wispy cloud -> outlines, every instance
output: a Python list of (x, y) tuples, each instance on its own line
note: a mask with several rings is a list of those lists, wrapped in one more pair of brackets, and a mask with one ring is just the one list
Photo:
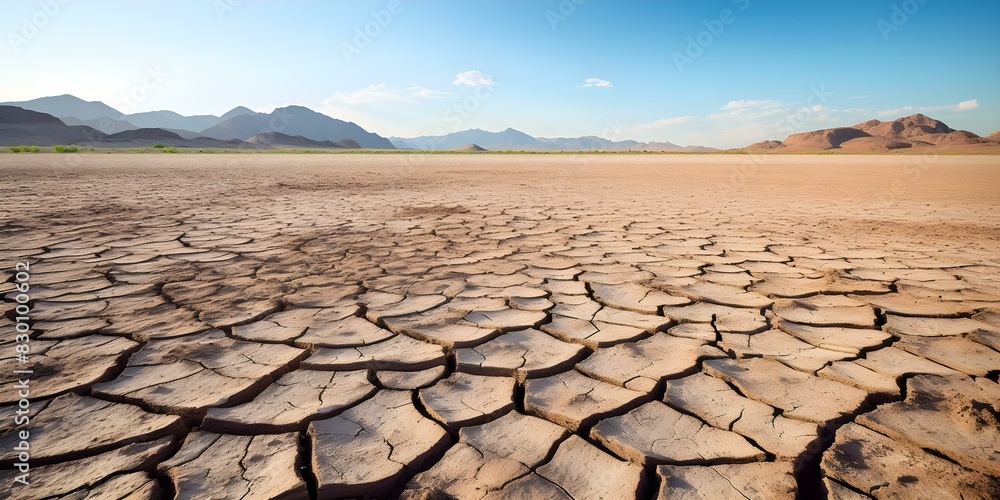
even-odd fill
[(445, 98), (451, 96), (453, 93), (446, 91), (438, 91), (424, 87), (411, 83), (411, 87), (406, 88), (405, 90), (411, 92), (412, 97), (425, 98)]
[(733, 100), (720, 107), (717, 112), (701, 115), (688, 115), (662, 118), (651, 122), (624, 127), (623, 136), (645, 141), (664, 140), (684, 145), (697, 144), (721, 147), (741, 147), (766, 139), (783, 140), (788, 134), (841, 126), (849, 126), (874, 118), (889, 120), (917, 113), (924, 113), (935, 117), (939, 114), (962, 113), (980, 108), (976, 98), (954, 104), (933, 106), (904, 106), (891, 109), (864, 107), (838, 109), (825, 102), (821, 104), (792, 103), (770, 100)]
[(978, 108), (979, 104), (977, 99), (970, 99), (972, 100), (963, 101), (958, 104), (956, 108), (957, 111), (964, 111)]
[(655, 121), (627, 127), (623, 134), (635, 139), (647, 141), (664, 140), (684, 145), (704, 145), (720, 147), (741, 147), (766, 139), (783, 139), (790, 129), (801, 131), (826, 127), (833, 109), (822, 105), (807, 106), (803, 102), (798, 104), (772, 100), (732, 100), (721, 106), (717, 112), (701, 115), (689, 115), (663, 118)]
[(691, 116), (681, 116), (677, 117), (673, 117), (660, 119), (649, 123), (635, 125), (629, 128), (635, 130), (653, 130), (669, 126), (689, 123), (705, 117)]
[(767, 100), (738, 100), (736, 101), (731, 101), (721, 108), (723, 110), (732, 110), (753, 108), (766, 109), (774, 108), (783, 104), (779, 101)]
[(582, 88), (591, 87), (600, 87), (609, 88), (614, 86), (610, 81), (598, 78), (588, 78), (583, 85), (577, 86)]
[(907, 106), (891, 109), (877, 111), (875, 114), (881, 117), (897, 117), (903, 115), (917, 113), (929, 113), (944, 112), (948, 111), (955, 112), (967, 111), (975, 109), (979, 107), (978, 99), (972, 99), (950, 105), (928, 106), (919, 107), (911, 106)]
[(355, 91), (346, 93), (338, 92), (327, 100), (346, 104), (365, 104), (387, 102), (406, 102), (408, 99), (400, 94), (398, 89), (392, 89), (385, 83), (373, 84)]
[(469, 71), (463, 72), (456, 75), (456, 78), (453, 82), (454, 85), (481, 86), (485, 86), (494, 85), (495, 83), (491, 76), (483, 73), (477, 70), (471, 70)]
[(413, 84), (409, 87), (393, 87), (384, 82), (370, 85), (355, 91), (346, 93), (337, 92), (323, 103), (331, 102), (352, 105), (386, 103), (412, 103), (419, 99), (443, 98), (451, 95), (451, 92), (439, 91)]

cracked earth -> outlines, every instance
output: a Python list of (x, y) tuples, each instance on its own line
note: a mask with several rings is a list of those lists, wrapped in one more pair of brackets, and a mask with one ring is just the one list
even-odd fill
[[(12, 498), (460, 498), (997, 498), (1000, 494), (1000, 171), (995, 157), (935, 156), (914, 167), (909, 156), (767, 156), (748, 169), (743, 156), (397, 155), (34, 155), (5, 157), (0, 258), (9, 268), (0, 323), (0, 470), (2, 496)], [(16, 387), (14, 262), (31, 262), (31, 424), (15, 426)], [(18, 429), (31, 431), (31, 487), (12, 489)]]

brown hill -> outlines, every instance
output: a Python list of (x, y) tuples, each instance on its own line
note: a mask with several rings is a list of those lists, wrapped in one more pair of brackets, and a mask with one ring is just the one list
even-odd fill
[(453, 150), (459, 152), (485, 152), (489, 150), (475, 144), (467, 144), (469, 145), (462, 146)]
[(998, 131), (993, 133), (986, 137), (986, 139), (991, 141), (1000, 143), (1000, 131)]
[(841, 128), (827, 129), (790, 135), (783, 142), (786, 148), (798, 148), (812, 150), (824, 150), (828, 149), (839, 148), (841, 144), (850, 140), (862, 137), (870, 137), (870, 134), (858, 129), (849, 127), (843, 127)]
[(751, 145), (744, 149), (753, 150), (768, 150), (779, 149), (785, 146), (782, 141), (772, 140), (765, 140)]
[(839, 150), (859, 152), (886, 152), (904, 149), (926, 150), (931, 149), (969, 152), (1000, 153), (1000, 149), (996, 147), (1000, 142), (1000, 132), (987, 138), (983, 138), (971, 132), (953, 129), (942, 122), (919, 113), (887, 122), (871, 120), (849, 127), (839, 127), (789, 135), (784, 141), (765, 141), (751, 145), (745, 149), (758, 151), (767, 150), (797, 152), (805, 152), (831, 150)]

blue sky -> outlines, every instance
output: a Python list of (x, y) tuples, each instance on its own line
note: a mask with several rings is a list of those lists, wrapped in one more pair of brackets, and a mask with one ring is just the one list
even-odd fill
[(496, 131), (511, 127), (543, 137), (594, 135), (610, 138), (730, 147), (800, 131), (922, 112), (956, 127), (987, 135), (1000, 127), (1000, 2), (924, 0), (810, 2), (769, 0), (663, 1), (560, 0), (310, 1), (200, 0), (148, 1), (36, 0), (5, 2), (0, 27), (7, 41), (0, 49), (0, 102), (68, 93), (130, 111), (169, 109), (185, 114), (220, 114), (240, 104), (263, 112), (288, 104), (304, 105), (386, 136), (413, 136), (476, 128)]

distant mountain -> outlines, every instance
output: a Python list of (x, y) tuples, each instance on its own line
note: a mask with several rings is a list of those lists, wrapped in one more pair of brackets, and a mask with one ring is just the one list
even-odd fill
[(424, 136), (412, 138), (391, 137), (390, 139), (398, 148), (421, 150), (454, 150), (469, 144), (476, 144), (486, 149), (495, 151), (512, 150), (543, 151), (624, 151), (628, 150), (647, 151), (714, 151), (714, 149), (696, 146), (684, 147), (667, 142), (643, 143), (629, 140), (617, 142), (594, 136), (575, 138), (536, 138), (515, 129), (509, 128), (500, 132), (490, 132), (478, 129), (456, 132), (442, 136)]
[(0, 146), (35, 145), (39, 146), (68, 145), (80, 145), (111, 148), (120, 147), (148, 147), (156, 144), (192, 148), (237, 148), (249, 146), (246, 142), (237, 140), (227, 141), (203, 137), (186, 138), (176, 132), (157, 128), (139, 128), (108, 134), (86, 125), (68, 125), (58, 118), (48, 114), (11, 106), (0, 106)]
[(254, 135), (245, 142), (288, 148), (331, 149), (355, 149), (360, 148), (357, 142), (346, 139), (347, 145), (332, 141), (316, 141), (300, 136), (293, 136), (276, 132), (268, 132)]
[(83, 120), (70, 116), (68, 117), (59, 117), (61, 121), (68, 125), (85, 125), (101, 131), (107, 134), (111, 134), (121, 131), (132, 130), (140, 128), (125, 120), (118, 120), (106, 117)]
[(99, 131), (85, 126), (69, 126), (52, 115), (24, 109), (19, 107), (0, 105), (0, 146), (34, 145), (43, 146), (51, 146), (61, 144), (73, 144), (87, 142), (90, 138), (104, 136)]
[(247, 114), (257, 114), (250, 109), (240, 106), (219, 117), (211, 115), (184, 116), (172, 111), (157, 111), (136, 113), (126, 115), (99, 101), (85, 101), (71, 95), (52, 96), (27, 101), (6, 103), (2, 104), (49, 114), (64, 120), (68, 124), (77, 124), (90, 126), (107, 134), (140, 128), (178, 129), (182, 131), (198, 132), (235, 117)]
[(237, 106), (228, 112), (219, 117), (220, 119), (219, 123), (238, 116), (255, 114), (257, 113), (243, 106)]
[(82, 120), (90, 120), (104, 118), (111, 118), (117, 120), (125, 120), (124, 115), (115, 109), (99, 101), (85, 101), (69, 94), (57, 96), (39, 98), (29, 101), (0, 103), (0, 105), (13, 106), (28, 110), (49, 114), (56, 117), (72, 117)]
[[(100, 131), (105, 134), (109, 135), (124, 131), (136, 130), (140, 128), (127, 121), (108, 118), (81, 120), (74, 117), (62, 117), (59, 119), (68, 125), (84, 125)], [(149, 127), (152, 128), (160, 128), (174, 133), (185, 139), (194, 139), (201, 136), (199, 133), (188, 130), (162, 127)]]
[(256, 113), (244, 107), (238, 107), (228, 112), (222, 117), (211, 115), (184, 116), (172, 111), (157, 111), (138, 113), (127, 115), (126, 119), (131, 123), (141, 128), (172, 128), (199, 132), (217, 125), (227, 120), (238, 116), (256, 114)]
[(185, 139), (194, 139), (199, 137), (203, 137), (202, 135), (196, 132), (193, 132), (189, 130), (179, 129), (165, 128), (162, 130), (166, 130), (174, 133)]
[(95, 147), (148, 147), (158, 145), (191, 148), (239, 148), (248, 146), (244, 141), (227, 141), (204, 137), (197, 137), (192, 139), (186, 138), (175, 132), (159, 128), (142, 128), (133, 130), (128, 130), (105, 136), (96, 141), (92, 141), (88, 144)]
[(835, 149), (862, 152), (885, 152), (909, 148), (980, 150), (987, 148), (995, 148), (997, 142), (993, 136), (983, 138), (971, 132), (953, 129), (942, 122), (919, 113), (887, 122), (871, 120), (849, 127), (839, 127), (789, 135), (784, 141), (765, 141), (751, 145), (744, 149), (798, 152), (822, 151)]
[[(99, 147), (143, 147), (155, 145), (201, 148), (235, 148), (242, 147), (265, 148), (280, 147), (356, 149), (365, 148), (396, 149), (387, 139), (366, 131), (356, 124), (334, 119), (303, 107), (293, 106), (278, 109), (270, 114), (255, 113), (246, 108), (237, 108), (227, 114), (231, 116), (202, 135), (188, 130), (165, 127), (138, 127), (130, 121), (101, 118), (83, 120), (70, 117), (63, 121), (53, 115), (12, 106), (0, 106), (0, 145), (37, 145), (78, 144)], [(150, 118), (169, 121), (192, 118), (201, 119), (206, 117), (186, 117), (170, 112), (154, 112), (127, 116), (131, 120), (138, 116), (140, 123), (147, 123)], [(291, 133), (279, 132), (268, 127), (279, 127)], [(336, 141), (324, 137), (337, 137)]]
[(499, 150), (509, 150), (532, 149), (540, 148), (538, 140), (529, 135), (511, 128), (498, 132), (489, 132), (479, 129), (473, 129), (451, 133), (444, 136), (423, 136), (411, 138), (404, 138), (394, 137), (389, 139), (400, 148), (420, 150), (453, 150), (469, 144), (477, 144), (488, 149)]
[(245, 140), (262, 133), (277, 132), (291, 136), (300, 136), (315, 141), (326, 141), (341, 142), (345, 139), (354, 140), (364, 148), (395, 149), (395, 147), (388, 139), (367, 131), (354, 123), (336, 119), (301, 106), (289, 106), (276, 109), (270, 114), (255, 113), (237, 116), (201, 132), (205, 136), (220, 139), (238, 139)]
[(563, 150), (586, 151), (599, 150), (603, 151), (614, 150), (642, 149), (643, 144), (637, 141), (631, 140), (620, 141), (618, 142), (594, 136), (587, 136), (576, 138), (538, 138), (539, 143), (548, 149)]

